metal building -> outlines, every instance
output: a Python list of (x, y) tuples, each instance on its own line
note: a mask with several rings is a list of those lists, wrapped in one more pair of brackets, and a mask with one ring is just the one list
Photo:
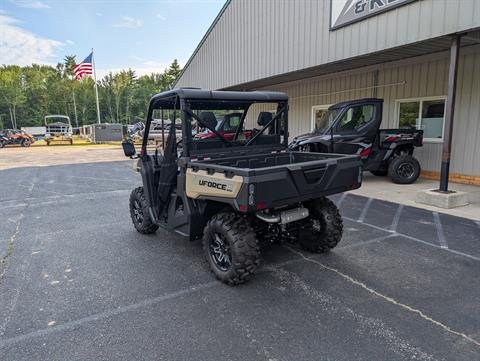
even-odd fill
[[(385, 99), (382, 127), (396, 127), (411, 125), (404, 115), (406, 111), (416, 114), (416, 125), (425, 130), (425, 146), (416, 150), (416, 155), (421, 162), (424, 177), (439, 178), (442, 159), (442, 145), (445, 140), (445, 114), (447, 110), (449, 67), (451, 60), (452, 38), (460, 36), (461, 45), (458, 65), (450, 173), (450, 179), (466, 183), (480, 184), (480, 0), (259, 0), (253, 1), (231, 0), (226, 3), (187, 63), (176, 85), (208, 88), (245, 90), (264, 89), (285, 91), (290, 96), (290, 117), (291, 137), (309, 131), (314, 127), (315, 121), (329, 105), (342, 101), (372, 96)], [(426, 115), (433, 105), (443, 110), (433, 116)]]

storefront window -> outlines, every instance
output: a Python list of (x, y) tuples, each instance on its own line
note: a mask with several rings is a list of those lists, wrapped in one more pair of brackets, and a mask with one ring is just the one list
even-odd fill
[(432, 141), (442, 141), (443, 137), (443, 133), (445, 110), (445, 99), (420, 99), (416, 100), (400, 101), (398, 119), (399, 128), (414, 128), (424, 130), (424, 139)]

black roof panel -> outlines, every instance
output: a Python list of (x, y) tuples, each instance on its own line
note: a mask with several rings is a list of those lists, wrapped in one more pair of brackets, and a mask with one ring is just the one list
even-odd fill
[(169, 98), (175, 96), (185, 99), (219, 100), (228, 100), (251, 101), (272, 102), (288, 100), (288, 96), (285, 93), (273, 91), (250, 91), (246, 92), (238, 91), (222, 91), (193, 88), (178, 88), (154, 95), (151, 101), (156, 101), (165, 98)]

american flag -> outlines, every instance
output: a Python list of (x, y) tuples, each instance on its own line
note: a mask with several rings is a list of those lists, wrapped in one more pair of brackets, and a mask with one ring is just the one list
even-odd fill
[(93, 52), (92, 52), (79, 64), (74, 67), (73, 70), (75, 77), (76, 80), (80, 80), (87, 76), (91, 76), (93, 72), (92, 62)]

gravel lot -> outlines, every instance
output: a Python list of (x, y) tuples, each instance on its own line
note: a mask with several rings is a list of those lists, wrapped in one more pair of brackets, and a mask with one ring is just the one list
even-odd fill
[(121, 145), (110, 145), (106, 144), (92, 145), (81, 145), (71, 146), (63, 144), (48, 146), (32, 146), (28, 148), (23, 148), (19, 146), (8, 146), (0, 150), (0, 170), (13, 168), (37, 166), (42, 167), (56, 165), (78, 163), (87, 163), (125, 160), (122, 150)]
[[(131, 224), (128, 212), (128, 197), (131, 189), (141, 183), (128, 160), (5, 169), (0, 171), (0, 217), (0, 360), (344, 360), (480, 360), (480, 225), (474, 221), (354, 195), (340, 195), (332, 197), (340, 206), (345, 226), (344, 240), (329, 255), (312, 255), (290, 246), (273, 246), (266, 250), (261, 270), (250, 283), (233, 289), (214, 280), (204, 260), (200, 245), (160, 230), (153, 236), (138, 235)], [(22, 157), (22, 164), (38, 164), (37, 157), (29, 159)], [(92, 149), (92, 157), (97, 161), (106, 154)], [(6, 148), (0, 154), (0, 164), (13, 162), (4, 158)], [(106, 153), (116, 157), (119, 149)]]

